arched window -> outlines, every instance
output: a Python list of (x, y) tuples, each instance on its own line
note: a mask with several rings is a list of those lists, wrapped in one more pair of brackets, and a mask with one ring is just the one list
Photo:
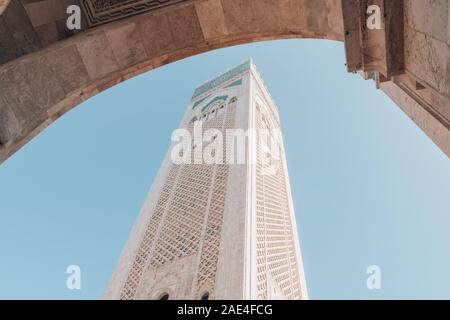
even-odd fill
[(236, 103), (237, 101), (237, 97), (233, 97), (233, 99), (232, 97), (229, 103), (230, 104)]
[(197, 116), (195, 116), (191, 119), (190, 124), (191, 124), (195, 123), (198, 119)]
[(159, 300), (169, 300), (169, 294), (168, 293), (164, 293), (160, 296)]
[(202, 295), (200, 300), (209, 300), (209, 293), (207, 292)]
[(218, 105), (216, 110), (217, 114), (217, 116), (219, 116), (223, 114), (225, 110), (224, 107), (225, 107), (224, 104), (220, 104), (222, 105)]

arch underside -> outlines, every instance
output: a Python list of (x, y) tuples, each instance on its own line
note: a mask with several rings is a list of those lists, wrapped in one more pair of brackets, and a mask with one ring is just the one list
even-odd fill
[[(401, 26), (404, 45), (401, 62), (387, 54), (378, 61), (368, 60), (357, 46), (351, 26), (356, 18), (351, 9), (355, 4), (361, 4), (359, 0), (318, 0), (189, 0), (177, 1), (172, 5), (132, 16), (125, 19), (86, 29), (82, 32), (0, 65), (0, 163), (6, 159), (55, 120), (75, 106), (98, 93), (132, 77), (166, 64), (203, 52), (234, 45), (274, 39), (305, 38), (345, 41), (348, 71), (361, 71), (366, 78), (375, 78), (379, 86), (417, 123), (446, 154), (450, 156), (450, 137), (449, 133), (450, 105), (446, 65), (449, 53), (447, 39), (430, 43), (430, 50), (416, 44), (417, 41), (432, 41), (426, 37), (426, 24), (415, 22), (414, 13), (420, 9), (409, 1), (405, 0), (405, 24)], [(436, 52), (435, 47), (445, 48), (445, 52)], [(387, 53), (398, 48), (384, 47)], [(391, 35), (384, 35), (386, 39), (395, 40)], [(372, 48), (375, 43), (369, 43), (368, 48)], [(363, 57), (361, 64), (358, 54)]]

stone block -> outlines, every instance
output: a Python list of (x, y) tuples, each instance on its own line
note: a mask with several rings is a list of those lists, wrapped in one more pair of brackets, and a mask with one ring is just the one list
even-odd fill
[(28, 133), (44, 122), (47, 117), (46, 110), (64, 98), (65, 94), (50, 66), (50, 62), (47, 56), (43, 55), (33, 55), (19, 63), (8, 65), (7, 67), (0, 70), (0, 90), (3, 96), (2, 100), (5, 105), (10, 107), (14, 114), (20, 132)]
[(29, 17), (31, 22), (34, 27), (42, 26), (53, 22), (60, 19), (64, 18), (66, 14), (66, 8), (61, 0), (44, 0), (40, 1), (34, 1), (23, 5)]
[(196, 11), (194, 5), (189, 5), (187, 6), (182, 6), (175, 8), (169, 12), (167, 14), (168, 19), (175, 47), (178, 48), (190, 47), (195, 45), (204, 40), (203, 34)]
[(294, 31), (297, 30), (303, 30), (307, 28), (306, 15), (305, 6), (304, 1), (290, 0), (280, 0), (281, 24), (283, 28)]
[(248, 0), (222, 0), (222, 6), (224, 11), (227, 30), (232, 34), (238, 35), (251, 32), (254, 19), (252, 7), (247, 4)]
[(171, 30), (170, 23), (166, 14), (154, 14), (152, 15), (144, 16), (143, 18), (138, 20), (138, 28), (142, 38), (144, 46), (149, 57), (155, 57), (169, 52), (175, 49), (175, 46)]
[(444, 42), (439, 41), (413, 29), (406, 25), (405, 30), (405, 60), (406, 70), (411, 73), (427, 85), (444, 94), (446, 89), (446, 79), (448, 55), (448, 45)]
[(104, 32), (96, 33), (86, 34), (82, 41), (77, 43), (77, 47), (86, 68), (91, 79), (100, 79), (119, 69), (119, 65), (114, 55), (108, 40)]
[(362, 70), (363, 63), (363, 59), (362, 36), (360, 22), (360, 13), (361, 9), (359, 0), (342, 0), (342, 10), (343, 18), (344, 38), (345, 46), (346, 62), (347, 68), (349, 72), (354, 72)]
[(404, 0), (405, 4), (405, 23), (411, 28), (426, 34), (444, 42), (448, 42), (448, 22), (449, 4), (448, 0), (419, 1), (415, 0)]
[(30, 22), (26, 12), (21, 3), (17, 0), (0, 0), (0, 64), (37, 50), (42, 47), (40, 41), (33, 27)]
[(130, 66), (141, 62), (147, 58), (147, 56), (143, 42), (143, 41), (135, 23), (124, 23), (114, 27), (105, 31), (107, 37), (114, 54), (118, 62), (122, 68)]
[(67, 95), (79, 89), (89, 82), (90, 79), (87, 70), (75, 44), (57, 49), (49, 53), (49, 58), (52, 62), (51, 67), (57, 79), (65, 94)]
[(13, 112), (7, 104), (2, 94), (0, 92), (0, 149), (3, 147), (8, 145), (14, 138), (19, 129), (19, 125), (17, 120)]
[(226, 26), (224, 14), (221, 2), (220, 0), (207, 0), (205, 1), (200, 1), (195, 3), (196, 10), (203, 33), (204, 38), (207, 40), (227, 35), (228, 31)]

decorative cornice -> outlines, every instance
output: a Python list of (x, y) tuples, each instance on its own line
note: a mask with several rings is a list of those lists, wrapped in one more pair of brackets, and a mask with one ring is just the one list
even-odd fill
[(150, 11), (182, 2), (187, 0), (80, 0), (84, 12), (85, 12), (90, 27), (101, 25), (145, 12)]

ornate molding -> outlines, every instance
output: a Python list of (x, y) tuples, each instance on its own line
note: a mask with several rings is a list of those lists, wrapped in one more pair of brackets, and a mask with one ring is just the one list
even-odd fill
[(80, 0), (84, 12), (87, 18), (89, 26), (92, 27), (108, 23), (145, 12), (150, 11), (175, 4), (186, 0)]

